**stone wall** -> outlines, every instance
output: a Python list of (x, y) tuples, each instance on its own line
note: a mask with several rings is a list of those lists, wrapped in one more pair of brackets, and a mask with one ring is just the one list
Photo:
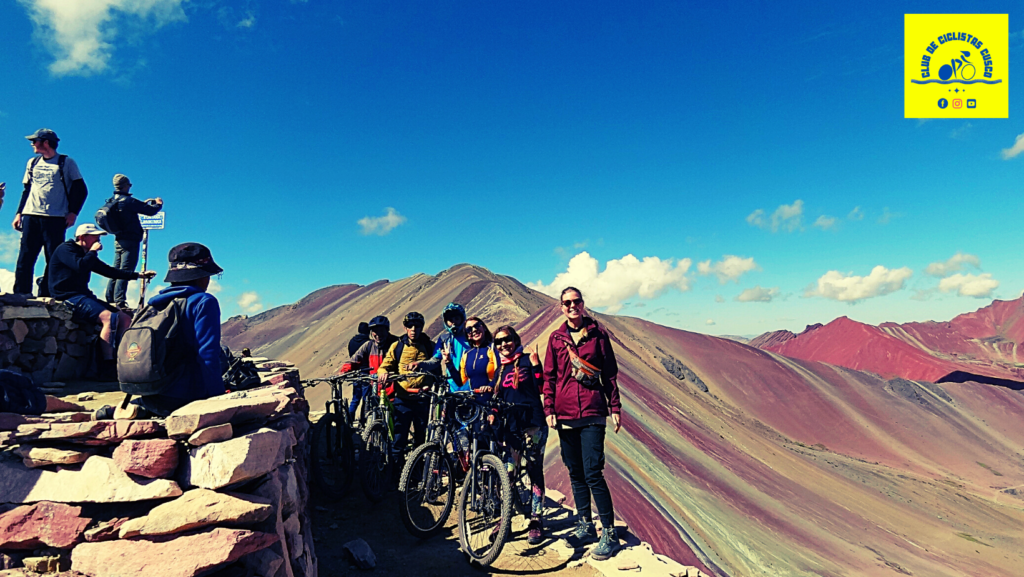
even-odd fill
[(260, 362), (264, 386), (190, 403), (163, 420), (95, 420), (93, 412), (83, 411), (47, 414), (37, 418), (0, 412), (0, 575), (35, 575), (34, 571), (69, 571), (63, 575), (165, 577), (188, 577), (211, 574), (223, 577), (317, 577), (317, 566), (308, 507), (308, 406), (299, 383), (298, 371), (285, 362)]
[(71, 321), (72, 313), (62, 302), (49, 298), (28, 298), (22, 295), (0, 295), (0, 368), (18, 372), (30, 377), (37, 386), (52, 389), (59, 388), (59, 383), (83, 378), (99, 332), (98, 325), (79, 325)]

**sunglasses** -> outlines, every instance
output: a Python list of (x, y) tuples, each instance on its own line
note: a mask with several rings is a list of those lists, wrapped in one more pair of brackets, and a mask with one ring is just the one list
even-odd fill
[(470, 325), (466, 325), (465, 329), (467, 333), (474, 332), (483, 332), (483, 327), (479, 324), (474, 324)]
[(576, 299), (566, 300), (562, 301), (562, 306), (567, 308), (573, 305), (577, 305), (578, 306), (583, 304), (582, 298), (574, 298)]
[(412, 328), (416, 327), (417, 328), (422, 329), (424, 325), (423, 323), (413, 322), (411, 323), (403, 323), (403, 325), (407, 328)]
[(506, 344), (510, 344), (515, 345), (515, 340), (510, 335), (505, 337), (498, 338), (494, 340), (495, 346), (502, 346)]

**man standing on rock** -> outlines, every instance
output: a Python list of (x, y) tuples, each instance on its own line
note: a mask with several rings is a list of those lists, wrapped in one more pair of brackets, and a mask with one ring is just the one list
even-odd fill
[[(26, 137), (31, 143), (36, 156), (29, 160), (23, 180), (24, 189), (12, 226), (23, 234), (15, 274), (14, 293), (30, 295), (32, 291), (32, 279), (39, 251), (43, 249), (48, 268), (52, 254), (64, 240), (66, 230), (74, 224), (87, 196), (87, 188), (77, 165), (69, 156), (56, 154), (59, 139), (53, 130), (43, 128)], [(50, 296), (46, 271), (39, 286), (39, 296)]]
[[(155, 215), (162, 209), (163, 203), (161, 198), (149, 199), (141, 201), (131, 196), (132, 184), (128, 177), (122, 174), (118, 174), (113, 177), (114, 195), (111, 200), (115, 202), (116, 208), (111, 210), (110, 221), (116, 221), (116, 225), (110, 229), (115, 237), (115, 253), (113, 266), (124, 271), (134, 271), (138, 263), (140, 246), (143, 236), (143, 230), (139, 218), (140, 214), (151, 216)], [(127, 281), (111, 279), (105, 292), (105, 300), (121, 309), (127, 309)]]
[(101, 249), (100, 236), (108, 234), (93, 224), (86, 223), (76, 229), (75, 239), (61, 244), (54, 250), (49, 268), (49, 292), (55, 298), (64, 301), (72, 310), (75, 323), (100, 322), (102, 326), (99, 341), (103, 359), (98, 376), (103, 380), (116, 380), (116, 363), (114, 359), (115, 331), (121, 333), (130, 325), (130, 317), (108, 304), (98, 300), (88, 287), (92, 272), (111, 278), (122, 278), (129, 280), (155, 277), (153, 270), (138, 273), (116, 269), (102, 262), (98, 256)]

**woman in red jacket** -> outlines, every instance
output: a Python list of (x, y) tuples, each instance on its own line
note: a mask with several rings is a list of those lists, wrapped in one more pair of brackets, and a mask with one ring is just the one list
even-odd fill
[(566, 322), (550, 335), (544, 365), (544, 409), (548, 426), (557, 430), (563, 462), (568, 470), (579, 520), (574, 535), (583, 542), (597, 538), (591, 518), (591, 497), (596, 505), (603, 529), (600, 543), (590, 552), (593, 558), (600, 560), (613, 556), (620, 548), (614, 527), (614, 509), (609, 489), (603, 474), (606, 420), (610, 413), (615, 433), (620, 430), (620, 403), (617, 382), (617, 366), (609, 335), (594, 319), (585, 315), (582, 293), (572, 286), (562, 290), (560, 301)]

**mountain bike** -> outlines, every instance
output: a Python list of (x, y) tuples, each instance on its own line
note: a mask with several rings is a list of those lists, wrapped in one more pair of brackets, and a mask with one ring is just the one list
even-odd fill
[(451, 392), (445, 389), (438, 392), (427, 392), (431, 397), (430, 419), (427, 442), (413, 451), (409, 456), (400, 478), (399, 490), (402, 495), (399, 501), (399, 513), (404, 525), (411, 534), (421, 539), (430, 538), (442, 530), (451, 512), (455, 496), (455, 486), (458, 480), (464, 477), (469, 468), (470, 449), (466, 429), (467, 425), (480, 418), (482, 407), (475, 400), (471, 392)]
[[(478, 418), (472, 422), (471, 432), (472, 462), (461, 492), (458, 505), (458, 519), (460, 546), (471, 562), (487, 568), (499, 555), (509, 535), (512, 515), (512, 489), (505, 463), (499, 455), (502, 450), (496, 437), (496, 427), (488, 425), (484, 419)], [(491, 403), (497, 406), (512, 407), (516, 405), (492, 399)]]
[(320, 496), (329, 501), (337, 501), (347, 493), (353, 479), (356, 468), (356, 460), (353, 431), (346, 408), (346, 403), (342, 393), (342, 386), (347, 382), (358, 382), (373, 378), (364, 371), (360, 372), (302, 381), (303, 386), (308, 388), (325, 382), (331, 386), (331, 396), (325, 405), (326, 412), (313, 427), (311, 432), (310, 447), (311, 460), (310, 477), (314, 488)]
[[(375, 381), (372, 386), (373, 394), (364, 398), (364, 415), (367, 421), (362, 434), (364, 446), (359, 459), (360, 484), (365, 495), (372, 502), (377, 503), (383, 499), (389, 486), (393, 483), (395, 465), (401, 461), (402, 455), (395, 450), (394, 425), (394, 407), (386, 392), (386, 388)], [(389, 375), (385, 384), (392, 384), (412, 378), (427, 378), (431, 383), (437, 379), (435, 374), (423, 372), (412, 372), (404, 374)], [(406, 389), (407, 393), (414, 394), (420, 393), (420, 389)]]

